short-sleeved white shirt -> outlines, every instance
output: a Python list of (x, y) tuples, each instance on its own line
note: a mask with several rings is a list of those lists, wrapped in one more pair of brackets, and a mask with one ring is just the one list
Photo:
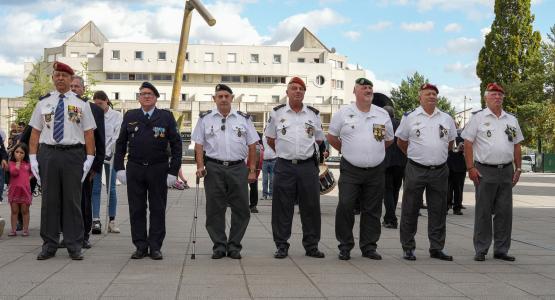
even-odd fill
[[(202, 144), (207, 156), (214, 159), (225, 161), (235, 161), (247, 159), (248, 154), (248, 145), (256, 144), (259, 140), (259, 136), (250, 118), (247, 118), (232, 109), (226, 119), (216, 108), (199, 119), (193, 131), (192, 139), (195, 143)], [(222, 125), (226, 126), (222, 131)], [(221, 122), (225, 118), (225, 123)]]
[(514, 158), (514, 145), (519, 143), (524, 139), (517, 119), (512, 115), (502, 111), (499, 119), (488, 107), (474, 114), (462, 132), (461, 137), (473, 143), (473, 152), (474, 160), (486, 164), (504, 164), (512, 162)]
[(341, 138), (341, 151), (343, 156), (347, 161), (355, 166), (363, 168), (374, 167), (380, 164), (385, 159), (385, 149), (384, 142), (393, 140), (394, 136), (393, 128), (389, 114), (383, 109), (373, 104), (369, 112), (363, 112), (358, 109), (355, 103), (344, 107), (341, 110), (333, 115), (329, 128), (329, 134)]
[(120, 132), (121, 124), (122, 126), (123, 117), (122, 113), (113, 109), (109, 107), (108, 110), (104, 113), (105, 131), (105, 139), (106, 153), (106, 157), (111, 157), (113, 153), (112, 152), (112, 148), (115, 144)]
[(269, 160), (274, 159), (277, 157), (275, 151), (268, 145), (267, 141), (266, 136), (263, 136), (262, 140), (264, 149), (264, 155), (263, 159), (265, 160)]
[(449, 115), (436, 108), (432, 114), (428, 115), (421, 106), (420, 106), (413, 111), (404, 115), (397, 130), (395, 135), (399, 138), (408, 142), (407, 157), (412, 160), (420, 164), (430, 166), (443, 164), (447, 161), (449, 142), (455, 139), (457, 135), (456, 128), (453, 118)]
[(50, 95), (38, 102), (33, 112), (29, 125), (37, 130), (41, 131), (39, 142), (51, 145), (59, 144), (64, 145), (85, 144), (84, 133), (86, 130), (96, 129), (96, 124), (89, 103), (78, 98), (75, 93), (69, 91), (64, 94), (64, 131), (63, 138), (59, 143), (54, 140), (53, 135), (55, 115), (56, 108), (58, 104), (60, 92), (54, 90)]
[(270, 111), (270, 117), (265, 131), (265, 135), (270, 138), (274, 138), (275, 142), (276, 156), (288, 160), (298, 159), (296, 160), (304, 160), (310, 158), (314, 153), (316, 145), (316, 141), (323, 141), (325, 138), (322, 129), (322, 125), (319, 115), (305, 105), (302, 108), (298, 113), (291, 109), (288, 103), (284, 106)]

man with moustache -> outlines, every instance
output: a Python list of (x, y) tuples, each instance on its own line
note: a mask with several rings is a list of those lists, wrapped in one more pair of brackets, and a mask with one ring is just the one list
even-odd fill
[(405, 113), (396, 132), (398, 147), (408, 156), (408, 162), (405, 171), (405, 176), (400, 227), (400, 239), (403, 250), (403, 258), (407, 260), (416, 260), (415, 251), (416, 246), (414, 237), (416, 233), (419, 210), (422, 204), (424, 190), (426, 194), (426, 199), (428, 207), (428, 236), (430, 243), (429, 253), (431, 258), (452, 261), (453, 257), (444, 252), (446, 224), (446, 217), (445, 213), (447, 206), (446, 199), (447, 195), (449, 170), (446, 164), (448, 151), (451, 147), (456, 136), (456, 128), (453, 118), (437, 108), (439, 88), (429, 83), (425, 83), (420, 87), (419, 96), (420, 106), (413, 111)]
[(335, 227), (336, 237), (339, 242), (339, 260), (350, 260), (350, 252), (354, 246), (354, 239), (352, 231), (355, 219), (353, 210), (356, 202), (360, 199), (360, 237), (359, 244), (363, 257), (381, 261), (381, 256), (376, 250), (381, 231), (380, 221), (382, 208), (382, 202), (385, 185), (385, 169), (384, 160), (386, 148), (390, 146), (394, 138), (393, 130), (389, 114), (383, 109), (372, 104), (373, 96), (373, 85), (371, 81), (365, 78), (360, 78), (355, 81), (354, 93), (356, 98), (356, 102), (344, 107), (332, 117), (327, 138), (331, 146), (342, 153), (340, 165), (340, 175), (338, 183), (339, 191), (339, 200), (336, 211), (336, 222)]

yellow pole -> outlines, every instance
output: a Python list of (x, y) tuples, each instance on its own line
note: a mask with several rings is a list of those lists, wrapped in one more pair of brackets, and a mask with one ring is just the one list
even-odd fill
[(192, 12), (194, 8), (193, 4), (189, 1), (186, 1), (183, 20), (181, 32), (179, 48), (178, 52), (175, 72), (174, 76), (170, 109), (175, 112), (178, 108), (181, 95), (181, 89), (184, 66), (185, 61), (191, 22), (192, 16)]

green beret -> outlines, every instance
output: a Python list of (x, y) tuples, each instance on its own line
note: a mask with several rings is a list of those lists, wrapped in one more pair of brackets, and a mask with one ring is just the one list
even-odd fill
[(368, 85), (372, 87), (373, 87), (373, 83), (369, 80), (365, 78), (361, 77), (356, 80), (355, 81), (356, 84), (361, 85)]

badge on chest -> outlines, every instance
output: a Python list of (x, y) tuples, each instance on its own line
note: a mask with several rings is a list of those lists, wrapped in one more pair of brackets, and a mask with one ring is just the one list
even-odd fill
[(385, 125), (383, 124), (373, 124), (373, 134), (376, 140), (379, 142), (383, 141), (385, 137)]
[(155, 138), (164, 138), (166, 134), (166, 129), (162, 127), (153, 127), (154, 137)]

